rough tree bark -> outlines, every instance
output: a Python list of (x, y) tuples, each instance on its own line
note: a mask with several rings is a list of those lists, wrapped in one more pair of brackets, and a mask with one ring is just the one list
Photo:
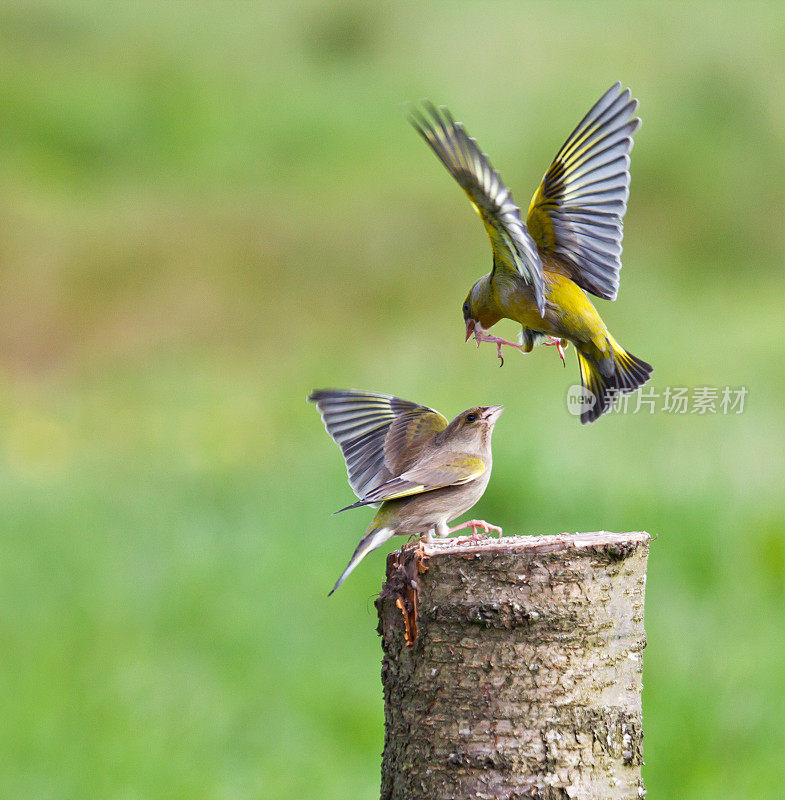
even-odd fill
[(377, 605), (384, 655), (382, 665), (386, 726), (382, 771), (381, 800), (498, 800), (637, 799), (646, 795), (642, 783), (641, 656), (645, 643), (643, 622), (648, 533), (602, 533), (506, 538), (472, 544), (466, 537), (410, 546), (387, 557), (387, 579)]

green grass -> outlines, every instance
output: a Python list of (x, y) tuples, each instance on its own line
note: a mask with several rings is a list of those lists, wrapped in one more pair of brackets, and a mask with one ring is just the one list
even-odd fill
[[(778, 798), (785, 778), (785, 633), (785, 554), (782, 294), (785, 68), (783, 17), (778, 4), (446, 4), (381, 10), (359, 4), (275, 4), (7, 3), (0, 12), (0, 265), (0, 494), (5, 512), (0, 570), (0, 710), (0, 796), (45, 798), (339, 798), (377, 795), (383, 719), (373, 598), (383, 573), (383, 552), (369, 557), (334, 598), (325, 598), (367, 522), (367, 514), (329, 516), (352, 499), (340, 458), (304, 397), (315, 386), (349, 386), (394, 392), (453, 414), (475, 403), (503, 402), (492, 483), (476, 512), (514, 532), (645, 529), (653, 533), (647, 593), (644, 711), (647, 788), (657, 798)], [(614, 415), (584, 429), (565, 412), (564, 394), (578, 373), (571, 351), (565, 371), (549, 349), (496, 366), (492, 350), (463, 344), (460, 303), (489, 260), (484, 236), (465, 201), (403, 119), (400, 103), (425, 96), (449, 104), (480, 142), (524, 205), (558, 146), (594, 98), (618, 77), (641, 99), (619, 303), (597, 305), (621, 344), (655, 364), (654, 386), (748, 386), (747, 409), (739, 416)]]

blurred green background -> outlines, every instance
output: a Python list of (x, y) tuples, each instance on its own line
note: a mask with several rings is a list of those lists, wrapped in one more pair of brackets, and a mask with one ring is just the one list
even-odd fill
[[(785, 781), (785, 562), (782, 275), (785, 246), (785, 21), (781, 4), (649, 3), (360, 4), (5, 2), (0, 9), (0, 480), (4, 512), (0, 582), (0, 796), (19, 798), (376, 798), (384, 726), (373, 598), (383, 575), (384, 553), (370, 555), (335, 597), (325, 598), (369, 519), (366, 512), (329, 516), (352, 499), (341, 459), (304, 396), (315, 386), (350, 386), (400, 394), (453, 414), (472, 404), (503, 402), (508, 408), (497, 429), (494, 478), (476, 512), (513, 533), (645, 529), (654, 534), (649, 570), (644, 702), (646, 785), (655, 798), (779, 798)], [(497, 367), (492, 347), (464, 345), (460, 303), (490, 262), (485, 235), (462, 195), (405, 121), (400, 104), (423, 97), (448, 104), (479, 140), (524, 207), (561, 142), (600, 93), (617, 78), (633, 88), (645, 123), (636, 137), (620, 299), (596, 304), (621, 344), (655, 364), (654, 386), (745, 386), (749, 390), (743, 415), (615, 415), (584, 429), (565, 410), (565, 392), (578, 376), (571, 349), (566, 371), (546, 347)]]

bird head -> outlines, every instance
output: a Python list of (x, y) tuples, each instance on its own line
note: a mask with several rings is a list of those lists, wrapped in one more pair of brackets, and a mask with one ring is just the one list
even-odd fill
[(449, 442), (450, 446), (471, 452), (481, 449), (489, 442), (494, 427), (504, 409), (500, 404), (484, 407), (475, 407), (468, 409), (457, 416), (443, 432), (442, 437), (445, 442)]
[(490, 288), (490, 276), (486, 275), (475, 283), (463, 303), (462, 310), (465, 326), (467, 342), (473, 333), (478, 322), (482, 328), (487, 329), (496, 323), (501, 318), (492, 299)]

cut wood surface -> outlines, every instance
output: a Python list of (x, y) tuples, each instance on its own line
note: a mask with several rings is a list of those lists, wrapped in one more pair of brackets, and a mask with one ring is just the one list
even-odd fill
[(386, 727), (382, 771), (382, 800), (453, 800), (514, 798), (543, 800), (640, 798), (646, 794), (641, 780), (642, 748), (641, 687), (645, 577), (649, 534), (596, 532), (545, 536), (520, 536), (474, 541), (469, 536), (411, 545), (388, 556), (387, 579), (377, 603), (384, 656), (382, 664)]

